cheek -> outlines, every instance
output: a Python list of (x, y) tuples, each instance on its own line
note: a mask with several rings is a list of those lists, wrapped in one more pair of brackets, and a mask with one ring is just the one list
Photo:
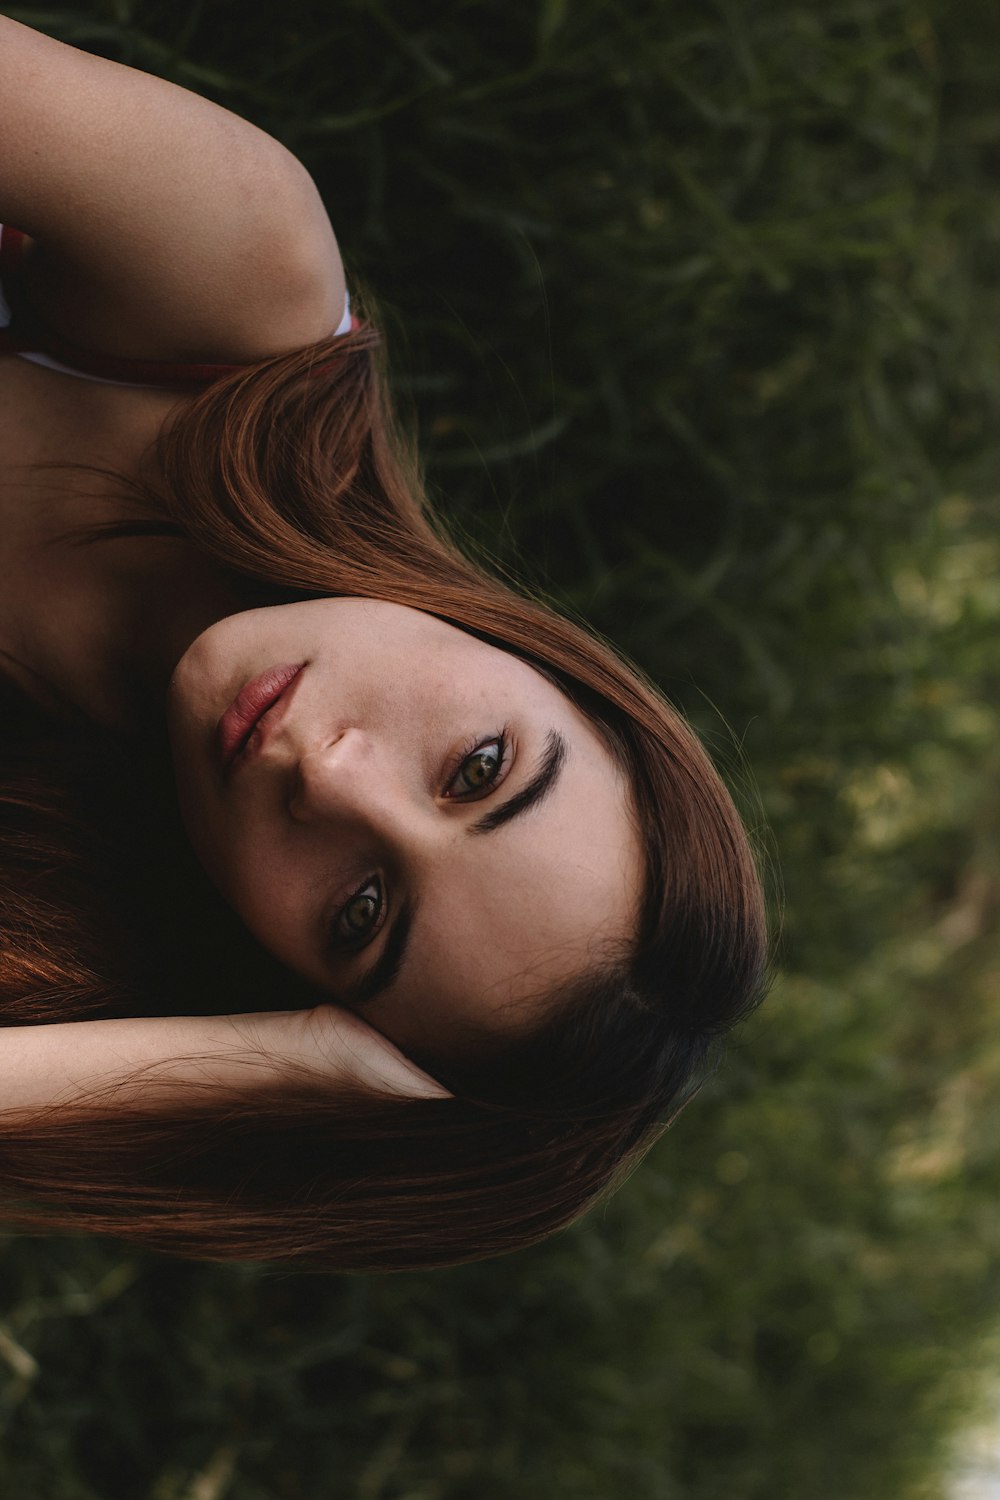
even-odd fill
[(284, 847), (266, 835), (249, 840), (244, 832), (225, 849), (218, 877), (208, 870), (219, 890), (255, 938), (277, 959), (312, 984), (322, 986), (331, 982), (325, 974), (323, 954), (324, 926), (335, 899), (328, 862), (321, 853)]
[(190, 843), (198, 859), (214, 882), (219, 885), (222, 872), (218, 856), (220, 851), (218, 833), (213, 834), (212, 821), (204, 799), (199, 797), (196, 783), (180, 769), (176, 775), (176, 789), (181, 820)]
[(265, 941), (265, 928), (273, 925), (281, 929), (286, 923), (286, 908), (291, 898), (292, 872), (285, 868), (278, 851), (255, 839), (251, 839), (245, 826), (230, 827), (219, 819), (219, 810), (198, 797), (197, 786), (186, 784), (179, 776), (178, 789), (182, 818), (193, 850), (209, 877), (223, 896), (260, 940)]
[(226, 861), (219, 877), (208, 870), (222, 894), (257, 940), (290, 968), (297, 968), (305, 958), (302, 914), (305, 907), (304, 899), (295, 886), (293, 874), (274, 859), (248, 857)]

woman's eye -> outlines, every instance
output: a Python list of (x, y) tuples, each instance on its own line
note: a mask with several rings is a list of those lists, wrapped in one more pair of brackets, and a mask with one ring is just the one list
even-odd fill
[(338, 948), (362, 946), (379, 930), (384, 909), (384, 896), (381, 883), (377, 878), (371, 878), (351, 896), (347, 902), (341, 907), (334, 920), (331, 931), (333, 946)]
[(487, 791), (497, 780), (503, 768), (506, 756), (507, 744), (505, 735), (499, 734), (491, 739), (478, 745), (464, 757), (456, 773), (449, 784), (448, 793), (454, 797), (474, 798), (479, 793)]

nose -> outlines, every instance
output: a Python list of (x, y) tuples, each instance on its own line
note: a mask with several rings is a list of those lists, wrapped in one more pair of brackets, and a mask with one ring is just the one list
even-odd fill
[(288, 804), (290, 816), (297, 822), (306, 823), (335, 819), (341, 821), (392, 821), (402, 815), (405, 792), (397, 769), (392, 768), (391, 757), (381, 752), (371, 738), (358, 729), (348, 727), (325, 745), (300, 755), (294, 770)]

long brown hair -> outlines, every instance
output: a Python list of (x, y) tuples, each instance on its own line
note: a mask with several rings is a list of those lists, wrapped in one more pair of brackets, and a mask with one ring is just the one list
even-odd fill
[[(159, 436), (149, 479), (128, 481), (143, 517), (97, 521), (77, 534), (81, 546), (158, 532), (187, 539), (265, 603), (334, 595), (368, 596), (420, 608), (509, 651), (548, 674), (598, 726), (626, 771), (646, 859), (645, 899), (635, 946), (552, 997), (536, 1029), (461, 1070), (418, 1057), (455, 1091), (451, 1099), (406, 1100), (329, 1093), (307, 1078), (241, 1098), (206, 1094), (183, 1110), (134, 1106), (127, 1119), (95, 1098), (89, 1114), (68, 1120), (55, 1109), (0, 1131), (0, 1187), (6, 1221), (24, 1226), (104, 1232), (186, 1256), (288, 1260), (343, 1270), (428, 1267), (482, 1258), (533, 1243), (576, 1218), (623, 1177), (699, 1086), (728, 1030), (760, 1000), (767, 972), (764, 902), (752, 847), (732, 800), (696, 736), (658, 691), (604, 642), (466, 558), (428, 506), (415, 451), (393, 416), (379, 334), (367, 323), (349, 335), (253, 365), (194, 395)], [(266, 957), (210, 888), (187, 845), (167, 785), (164, 747), (128, 748), (92, 726), (57, 732), (37, 709), (10, 701), (0, 778), (0, 1000), (7, 1023), (114, 1015), (283, 1009), (316, 1003), (299, 982)]]

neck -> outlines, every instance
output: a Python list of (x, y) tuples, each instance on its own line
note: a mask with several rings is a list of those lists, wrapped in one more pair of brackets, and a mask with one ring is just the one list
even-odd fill
[(83, 547), (60, 543), (51, 544), (22, 575), (13, 611), (2, 638), (6, 672), (41, 706), (70, 717), (78, 715), (121, 733), (146, 734), (165, 731), (165, 695), (174, 667), (197, 636), (217, 620), (260, 603), (251, 586), (235, 581), (189, 543), (173, 538), (117, 538)]

